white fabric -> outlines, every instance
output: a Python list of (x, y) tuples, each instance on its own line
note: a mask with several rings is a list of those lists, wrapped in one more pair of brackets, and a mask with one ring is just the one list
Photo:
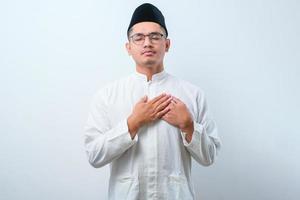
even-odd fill
[[(193, 186), (191, 179), (191, 156), (200, 164), (207, 166), (213, 163), (220, 147), (220, 140), (218, 136), (216, 124), (209, 115), (207, 104), (202, 90), (188, 82), (177, 78), (163, 71), (152, 76), (152, 80), (148, 82), (146, 76), (137, 72), (125, 78), (116, 81), (104, 87), (97, 92), (92, 101), (89, 116), (85, 128), (85, 147), (90, 164), (97, 168), (109, 164), (111, 173), (109, 185), (109, 199), (113, 200), (130, 199), (128, 200), (155, 199), (183, 200), (195, 199)], [(173, 95), (178, 98), (186, 104), (194, 120), (194, 130), (192, 141), (188, 143), (179, 129), (163, 120), (159, 120), (153, 123), (146, 125), (139, 129), (138, 133), (132, 141), (128, 131), (127, 118), (131, 113), (134, 106), (142, 97), (147, 95), (149, 100), (164, 92)]]

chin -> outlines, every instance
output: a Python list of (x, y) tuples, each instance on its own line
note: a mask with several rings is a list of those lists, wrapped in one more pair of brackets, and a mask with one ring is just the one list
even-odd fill
[(153, 65), (157, 64), (157, 61), (153, 59), (149, 59), (148, 61), (147, 59), (144, 63), (144, 65), (149, 65), (153, 66)]
[(156, 62), (152, 61), (150, 62), (148, 62), (144, 63), (144, 67), (145, 66), (148, 68), (153, 68), (156, 64)]

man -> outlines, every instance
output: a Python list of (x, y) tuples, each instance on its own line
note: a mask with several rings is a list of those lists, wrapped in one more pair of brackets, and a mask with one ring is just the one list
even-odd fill
[(207, 104), (202, 90), (186, 81), (177, 78), (167, 73), (164, 69), (163, 61), (165, 53), (170, 49), (170, 41), (167, 37), (168, 33), (162, 13), (154, 5), (146, 3), (138, 7), (134, 12), (127, 31), (128, 37), (126, 48), (136, 63), (136, 72), (129, 76), (111, 83), (97, 92), (91, 104), (91, 109), (85, 129), (85, 146), (89, 161), (96, 169), (110, 163), (109, 199), (114, 200), (128, 199), (132, 200), (149, 199), (159, 199), (182, 200), (195, 199), (191, 176), (191, 157), (204, 166), (210, 165), (214, 162), (220, 146), (216, 125), (209, 114)]

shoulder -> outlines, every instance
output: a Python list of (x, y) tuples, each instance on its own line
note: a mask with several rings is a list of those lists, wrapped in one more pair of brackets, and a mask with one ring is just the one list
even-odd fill
[(202, 96), (204, 95), (204, 90), (199, 86), (189, 81), (178, 77), (173, 75), (169, 74), (169, 78), (177, 87), (181, 88), (181, 89), (186, 91), (197, 95)]
[(104, 84), (105, 85), (100, 86), (97, 91), (96, 91), (94, 95), (94, 99), (100, 99), (98, 98), (106, 99), (115, 93), (119, 93), (118, 92), (123, 90), (127, 88), (124, 87), (128, 86), (128, 85), (131, 80), (132, 75), (127, 75), (127, 76), (114, 80)]

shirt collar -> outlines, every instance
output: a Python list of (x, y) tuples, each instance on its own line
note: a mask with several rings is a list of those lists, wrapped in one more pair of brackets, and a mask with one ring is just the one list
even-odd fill
[[(163, 80), (167, 75), (166, 71), (164, 70), (163, 70), (160, 72), (152, 75), (152, 79), (151, 81), (153, 82)], [(135, 71), (135, 77), (139, 79), (140, 80), (147, 82), (147, 77), (146, 75), (139, 72)]]

